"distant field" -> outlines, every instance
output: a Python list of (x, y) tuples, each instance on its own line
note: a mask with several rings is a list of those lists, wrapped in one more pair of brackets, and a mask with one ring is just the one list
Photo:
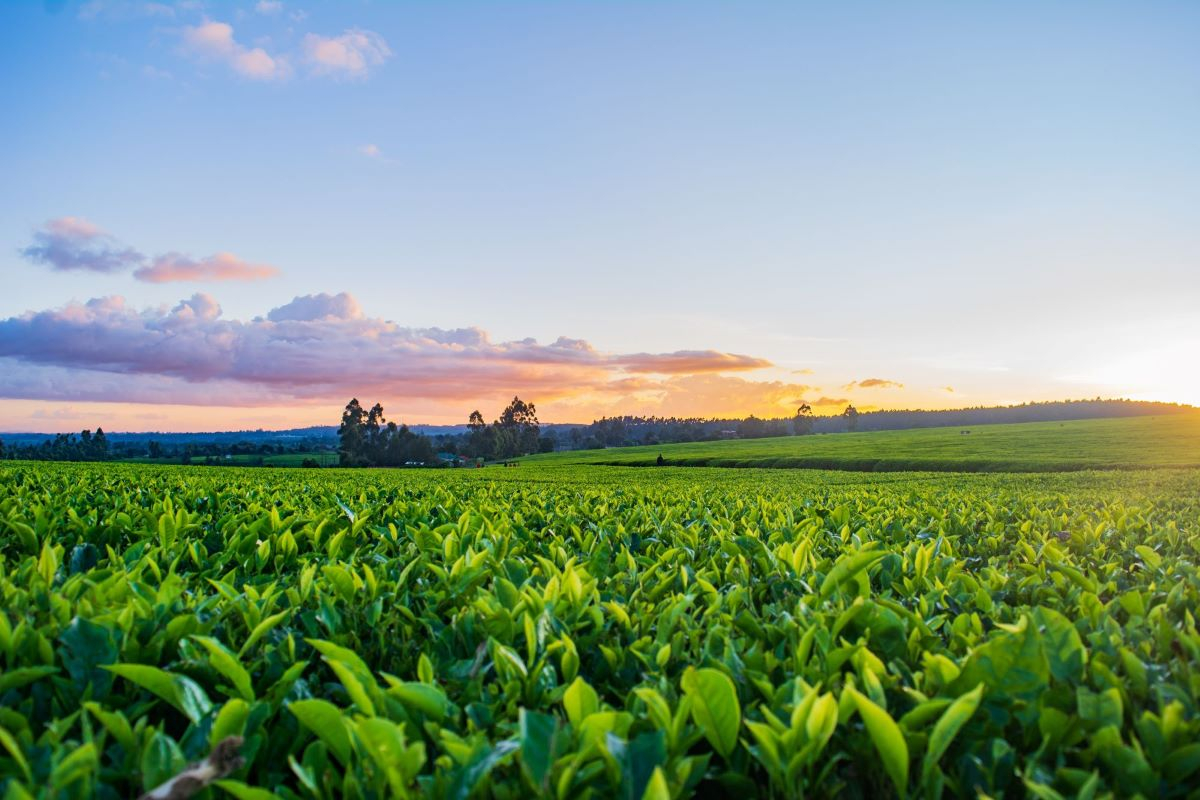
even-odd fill
[(662, 445), (555, 453), (525, 458), (523, 462), (546, 464), (653, 465), (660, 453), (671, 466), (805, 468), (870, 471), (902, 471), (1033, 472), (1131, 468), (1200, 466), (1200, 413), (1145, 417), (853, 433)]
[[(310, 458), (325, 466), (336, 466), (338, 462), (338, 454), (327, 452), (308, 452), (264, 455), (237, 454), (229, 458), (219, 457), (220, 466), (236, 466), (257, 465), (260, 458), (265, 466), (288, 467), (299, 467), (305, 459)], [(180, 463), (179, 455), (166, 458), (156, 459), (145, 457), (122, 460), (126, 463), (159, 464), (163, 465)], [(193, 456), (193, 465), (205, 465), (205, 456)]]

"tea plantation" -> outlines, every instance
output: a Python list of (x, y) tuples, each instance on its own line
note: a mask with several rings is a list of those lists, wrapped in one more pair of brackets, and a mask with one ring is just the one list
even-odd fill
[(1194, 412), (1152, 416), (881, 431), (687, 443), (558, 452), (525, 458), (524, 463), (652, 466), (661, 453), (670, 465), (684, 466), (844, 469), (861, 471), (1050, 472), (1096, 469), (1134, 469), (1148, 467), (1200, 467), (1200, 413)]
[(204, 794), (242, 798), (429, 797), (559, 798), (812, 797), (1200, 797), (1200, 639), (1195, 620), (1200, 594), (1200, 471), (1186, 470), (989, 475), (548, 466), (456, 471), (352, 471), (31, 464), (0, 465), (0, 783), (6, 797), (128, 798), (160, 786), (223, 744), (241, 755)]

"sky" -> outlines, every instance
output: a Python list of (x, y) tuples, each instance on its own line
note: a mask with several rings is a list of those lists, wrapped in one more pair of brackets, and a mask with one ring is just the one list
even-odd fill
[(1200, 403), (1200, 4), (1189, 2), (936, 3), (628, 2), (54, 1), (0, 3), (0, 431), (203, 430), (333, 424), (352, 395), (410, 423), (462, 423), (476, 407), (492, 419), (515, 393), (535, 403), (543, 422), (582, 422), (613, 413), (695, 416), (790, 416), (802, 401), (826, 415), (844, 408), (943, 408), (1102, 396)]

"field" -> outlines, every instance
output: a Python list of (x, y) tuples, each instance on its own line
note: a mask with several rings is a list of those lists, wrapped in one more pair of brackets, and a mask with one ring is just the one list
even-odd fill
[(0, 467), (0, 775), (7, 797), (131, 797), (172, 777), (228, 737), (239, 735), (244, 763), (215, 790), (236, 797), (695, 797), (1078, 796), (1195, 796), (1200, 781), (1200, 634), (1196, 629), (1200, 472), (1180, 469), (1025, 476), (578, 467), (430, 471), (268, 471), (128, 465), (8, 464)]
[[(309, 452), (259, 455), (239, 454), (220, 458), (220, 464), (230, 466), (242, 466), (259, 465), (260, 461), (263, 466), (284, 467), (299, 467), (307, 459), (313, 460), (324, 466), (335, 466), (338, 461), (338, 453), (326, 451), (311, 451)], [(178, 464), (181, 459), (177, 456), (158, 459), (144, 457), (125, 459), (120, 463), (161, 464)], [(205, 456), (198, 456), (193, 459), (195, 464), (204, 465)]]
[(652, 466), (660, 453), (674, 466), (750, 467), (840, 469), (869, 471), (1046, 472), (1088, 469), (1123, 469), (1154, 466), (1200, 467), (1200, 413), (1159, 416), (925, 429), (675, 444), (555, 453), (524, 459), (530, 463)]

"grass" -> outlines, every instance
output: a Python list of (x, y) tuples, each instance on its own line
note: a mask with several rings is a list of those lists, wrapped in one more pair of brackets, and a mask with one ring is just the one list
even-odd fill
[(583, 464), (637, 466), (653, 466), (660, 453), (671, 466), (802, 468), (863, 471), (1039, 472), (1156, 467), (1200, 467), (1200, 413), (1142, 417), (871, 432), (673, 444), (553, 453), (522, 459), (530, 464), (553, 465)]

